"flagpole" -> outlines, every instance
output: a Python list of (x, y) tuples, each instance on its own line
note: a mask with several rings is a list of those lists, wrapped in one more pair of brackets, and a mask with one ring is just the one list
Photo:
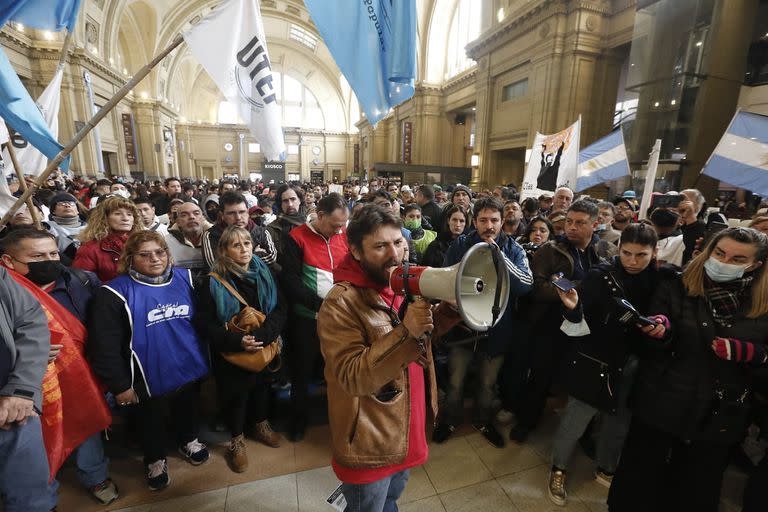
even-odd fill
[(662, 139), (656, 139), (655, 143), (650, 154), (646, 175), (646, 179), (643, 194), (639, 208), (638, 217), (641, 220), (646, 218), (646, 212), (650, 205), (656, 177)]
[[(28, 189), (23, 172), (17, 160), (14, 147), (10, 141), (5, 145), (19, 181), (19, 188), (23, 194)], [(41, 230), (42, 227), (38, 212), (33, 203), (31, 197), (26, 202), (27, 207), (33, 220), (34, 225), (37, 230)]]
[(44, 183), (48, 177), (87, 135), (136, 85), (148, 75), (153, 68), (184, 41), (183, 37), (180, 33), (166, 49), (159, 54), (150, 62), (139, 70), (85, 125), (65, 147), (58, 153), (54, 159), (49, 161), (48, 165), (32, 186), (23, 193), (0, 220), (0, 227), (6, 225), (10, 219), (26, 200), (30, 198), (34, 191)]
[(57, 70), (64, 68), (66, 64), (66, 60), (73, 40), (73, 32), (68, 30), (66, 35), (62, 46), (61, 51), (59, 62), (57, 66)]

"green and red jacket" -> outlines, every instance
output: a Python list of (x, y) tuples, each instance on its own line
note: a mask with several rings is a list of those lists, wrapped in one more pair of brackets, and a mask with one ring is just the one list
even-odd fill
[(315, 319), (323, 300), (333, 285), (333, 271), (341, 262), (349, 251), (347, 242), (346, 229), (328, 239), (316, 231), (310, 223), (292, 229), (286, 239), (282, 264), (281, 281), (295, 312), (303, 317)]

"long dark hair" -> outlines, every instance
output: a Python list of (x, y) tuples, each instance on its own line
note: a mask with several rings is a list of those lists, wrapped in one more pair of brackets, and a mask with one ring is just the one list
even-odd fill
[(538, 215), (530, 219), (530, 220), (526, 226), (524, 234), (520, 237), (519, 243), (522, 244), (530, 243), (530, 235), (533, 229), (535, 222), (542, 222), (546, 225), (549, 230), (549, 236), (548, 241), (554, 237), (554, 229), (552, 223), (546, 216)]
[(467, 224), (469, 223), (469, 219), (467, 211), (465, 210), (463, 206), (455, 204), (449, 204), (444, 208), (442, 215), (442, 220), (437, 237), (445, 241), (452, 241), (453, 236), (450, 230), (450, 226), (449, 222), (451, 217), (454, 213), (459, 212), (463, 215)]

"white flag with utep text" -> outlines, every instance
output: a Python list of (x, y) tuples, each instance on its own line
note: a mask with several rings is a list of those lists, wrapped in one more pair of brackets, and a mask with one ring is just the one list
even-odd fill
[(183, 35), (192, 53), (203, 66), (229, 102), (237, 106), (241, 118), (250, 129), (251, 133), (260, 144), (262, 151), (268, 160), (284, 160), (285, 146), (281, 123), (281, 116), (273, 81), (265, 34), (258, 0), (225, 0), (212, 13)]

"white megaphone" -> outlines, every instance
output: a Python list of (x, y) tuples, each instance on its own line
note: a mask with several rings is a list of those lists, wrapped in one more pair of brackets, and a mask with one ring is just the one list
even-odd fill
[(503, 256), (497, 246), (482, 242), (472, 246), (459, 263), (446, 268), (400, 265), (390, 273), (390, 286), (397, 294), (415, 296), (448, 301), (456, 304), (458, 311), (468, 328), (477, 331), (486, 331), (498, 322), (505, 310), (509, 299), (510, 282)]

